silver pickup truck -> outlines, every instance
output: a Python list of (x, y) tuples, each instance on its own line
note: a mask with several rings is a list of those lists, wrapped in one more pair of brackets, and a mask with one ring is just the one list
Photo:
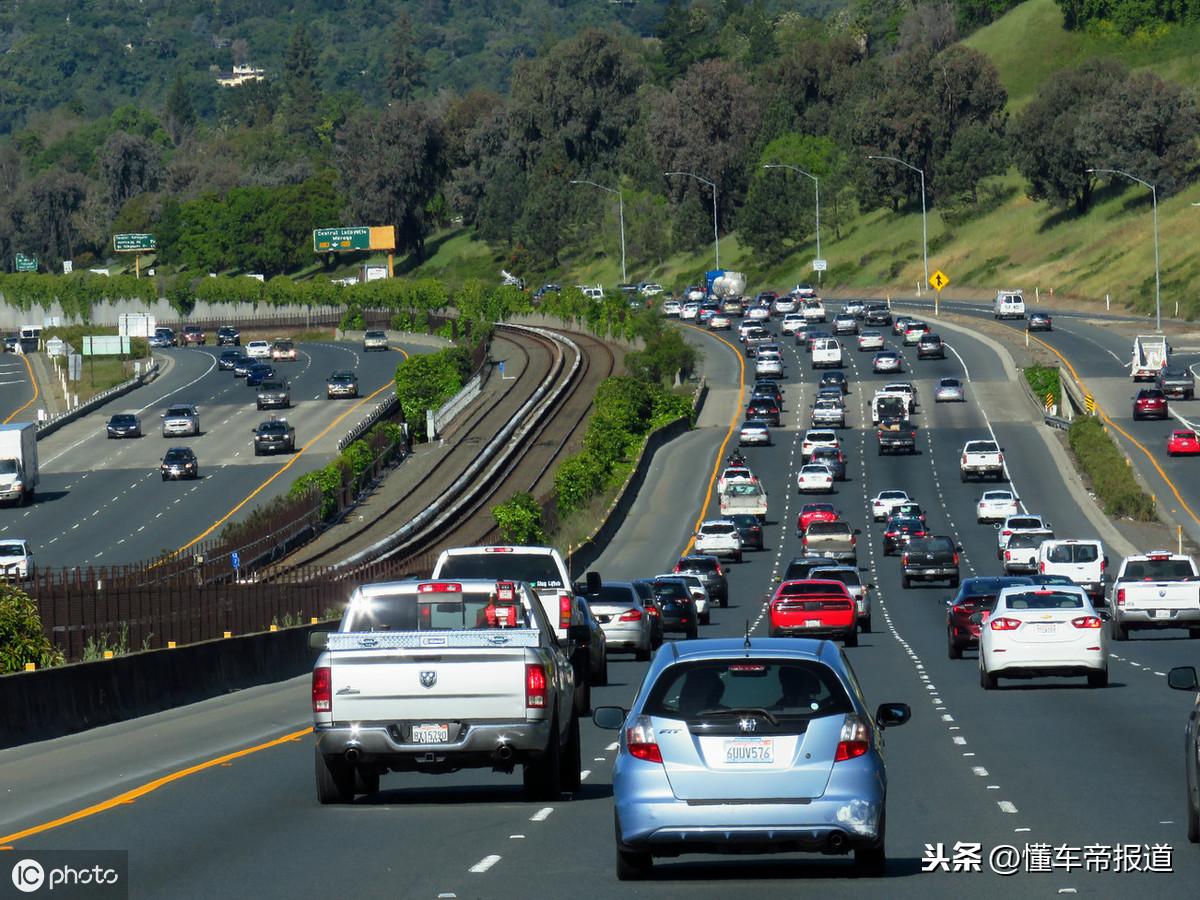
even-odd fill
[(365, 585), (355, 590), (336, 632), (312, 634), (312, 645), (322, 651), (312, 671), (312, 692), (317, 796), (322, 804), (351, 802), (357, 794), (377, 793), (381, 775), (390, 771), (441, 774), (474, 767), (510, 773), (522, 764), (525, 790), (530, 799), (548, 800), (578, 789), (580, 781), (579, 717), (572, 664), (534, 591), (526, 583), (481, 580), (392, 582)]

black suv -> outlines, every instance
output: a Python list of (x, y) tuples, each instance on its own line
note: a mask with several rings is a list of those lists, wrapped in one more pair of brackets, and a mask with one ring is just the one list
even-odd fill
[(734, 514), (727, 517), (736, 525), (744, 549), (752, 549), (760, 551), (764, 549), (762, 525), (757, 516), (750, 514)]
[(255, 457), (265, 453), (294, 452), (295, 448), (295, 428), (282, 419), (272, 419), (262, 423), (253, 431), (254, 451)]
[(222, 326), (217, 330), (216, 340), (218, 346), (241, 346), (240, 331), (232, 326)]
[(713, 602), (723, 608), (728, 606), (729, 599), (728, 582), (717, 557), (705, 554), (692, 554), (681, 558), (675, 567), (674, 573), (698, 575)]
[(752, 398), (747, 406), (745, 416), (746, 420), (760, 419), (775, 427), (779, 427), (781, 422), (779, 404), (768, 398)]
[(829, 557), (812, 556), (794, 557), (789, 563), (781, 579), (783, 582), (808, 579), (811, 571), (819, 567), (829, 567), (837, 563)]
[(239, 360), (244, 358), (240, 350), (227, 350), (221, 352), (217, 360), (218, 369), (232, 371), (235, 367)]
[(168, 449), (160, 466), (160, 473), (163, 481), (178, 479), (198, 479), (198, 461), (194, 451), (186, 447), (176, 447)]
[(268, 408), (290, 408), (290, 388), (287, 382), (281, 379), (268, 379), (261, 382), (258, 388), (256, 401), (257, 409), (262, 410)]
[(888, 326), (892, 325), (892, 316), (886, 305), (876, 303), (867, 305), (864, 311), (864, 321), (866, 325), (873, 326)]
[(959, 567), (959, 553), (962, 549), (949, 536), (934, 536), (910, 540), (901, 557), (902, 579), (902, 587), (906, 589), (911, 587), (913, 581), (948, 581), (951, 588), (957, 588), (960, 582)]

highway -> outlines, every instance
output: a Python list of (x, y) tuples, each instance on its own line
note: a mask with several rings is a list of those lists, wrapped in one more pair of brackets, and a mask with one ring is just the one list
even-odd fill
[[(265, 484), (237, 514), (245, 515), (258, 504), (286, 491), (295, 477), (325, 464), (336, 452), (338, 440), (371, 409), (376, 401), (361, 399), (392, 382), (400, 352), (362, 353), (359, 344), (329, 342), (301, 345), (297, 362), (276, 364), (292, 385), (292, 409), (277, 412), (296, 426), (297, 446), (305, 449), (294, 455), (254, 457), (251, 430), (272, 411), (257, 411), (254, 390), (215, 364), (220, 348), (172, 349), (163, 354), (171, 360), (167, 374), (38, 441), (41, 480), (34, 503), (27, 508), (0, 508), (0, 536), (27, 538), (40, 566), (109, 565), (138, 561), (180, 548), (225, 519), (232, 509)], [(199, 407), (202, 434), (197, 438), (162, 438), (158, 415), (171, 403), (192, 403)], [(157, 466), (169, 446), (191, 446), (198, 456), (201, 478), (191, 481), (162, 482)], [(354, 369), (360, 378), (360, 401), (325, 399), (325, 379), (333, 369)], [(107, 440), (104, 424), (116, 412), (134, 412), (142, 418), (143, 438)], [(426, 352), (415, 346), (404, 351)]]
[[(875, 584), (874, 631), (847, 652), (872, 707), (887, 700), (909, 702), (913, 721), (887, 733), (889, 865), (883, 882), (855, 879), (849, 859), (791, 855), (774, 858), (694, 857), (657, 861), (651, 881), (633, 886), (615, 880), (610, 781), (615, 735), (584, 723), (584, 789), (573, 801), (523, 803), (519, 777), (474, 770), (437, 778), (389, 774), (379, 795), (342, 808), (317, 806), (314, 795), (307, 677), (239, 693), (178, 710), (0, 754), (0, 783), (10, 786), (0, 816), (0, 844), (20, 853), (57, 849), (129, 850), (131, 897), (386, 895), (415, 899), (563, 897), (584, 889), (595, 898), (788, 898), (805, 891), (824, 897), (1044, 897), (1067, 893), (1095, 897), (1193, 897), (1200, 872), (1200, 852), (1184, 840), (1182, 733), (1191, 697), (1167, 689), (1163, 673), (1172, 665), (1196, 663), (1196, 647), (1172, 631), (1114, 646), (1108, 689), (1088, 690), (1079, 679), (1005, 683), (994, 693), (980, 690), (974, 652), (958, 662), (947, 659), (944, 604), (948, 587), (900, 588), (899, 562), (880, 553), (881, 526), (872, 522), (865, 501), (882, 489), (904, 488), (925, 507), (933, 532), (955, 535), (964, 546), (962, 576), (997, 573), (995, 531), (975, 523), (974, 504), (987, 485), (959, 483), (956, 457), (965, 440), (995, 433), (1028, 511), (1047, 514), (1060, 536), (1092, 537), (1097, 529), (1050, 458), (1044, 426), (1031, 424), (1002, 359), (987, 341), (947, 330), (948, 359), (911, 363), (921, 395), (917, 456), (876, 457), (873, 433), (862, 429), (870, 396), (884, 378), (869, 373), (869, 354), (850, 353), (849, 428), (841, 432), (851, 477), (832, 496), (846, 519), (860, 529), (859, 560)], [(665, 448), (628, 521), (597, 566), (608, 579), (642, 576), (669, 569), (690, 535), (738, 395), (736, 350), (712, 337), (694, 335), (708, 344), (706, 373), (725, 409), (705, 412), (703, 427)], [(730, 568), (731, 609), (717, 609), (703, 635), (766, 635), (764, 603), (787, 560), (799, 554), (793, 477), (817, 377), (788, 341), (784, 426), (772, 447), (747, 450), (749, 463), (771, 492), (767, 549)], [(1171, 845), (1173, 874), (1084, 872), (1084, 846)], [(989, 853), (998, 845), (1065, 844), (1068, 866), (1004, 877), (988, 872)], [(922, 872), (926, 845), (941, 843), (952, 857), (956, 841), (981, 844), (983, 873)], [(608, 687), (595, 689), (593, 703), (628, 705), (646, 665), (614, 656)], [(970, 378), (963, 405), (934, 405), (932, 385), (942, 375)]]
[(36, 417), (34, 402), (36, 398), (36, 384), (28, 360), (21, 355), (13, 353), (5, 353), (0, 359), (0, 422), (34, 421)]

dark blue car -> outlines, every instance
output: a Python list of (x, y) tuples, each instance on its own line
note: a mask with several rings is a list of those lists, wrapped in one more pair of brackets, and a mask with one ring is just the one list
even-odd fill
[(274, 370), (272, 366), (265, 364), (259, 363), (250, 367), (247, 373), (246, 380), (247, 385), (253, 387), (258, 387), (264, 380), (274, 376)]

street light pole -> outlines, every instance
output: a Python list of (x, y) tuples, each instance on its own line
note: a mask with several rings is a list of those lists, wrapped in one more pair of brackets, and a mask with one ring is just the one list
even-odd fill
[[(929, 284), (926, 199), (925, 176), (923, 169), (912, 165), (900, 159), (891, 156), (871, 155), (867, 159), (892, 161), (920, 174), (921, 185), (922, 215), (924, 269), (925, 285)], [(937, 306), (940, 297), (940, 292), (937, 293), (935, 301), (935, 315), (938, 313)]]
[(574, 185), (589, 185), (611, 194), (615, 194), (619, 201), (619, 215), (621, 250), (622, 283), (628, 283), (626, 268), (626, 249), (623, 214), (623, 193), (618, 189), (612, 189), (592, 181), (580, 179), (573, 179), (569, 182)]
[(715, 260), (715, 268), (720, 270), (719, 254), (718, 212), (717, 201), (717, 185), (712, 181), (690, 172), (665, 172), (664, 176), (684, 176), (689, 177), (710, 187), (712, 191), (713, 211), (714, 244)]
[(1136, 176), (1120, 170), (1101, 168), (1089, 168), (1085, 171), (1094, 174), (1113, 174), (1122, 176), (1138, 183), (1150, 189), (1152, 193), (1153, 227), (1155, 260), (1155, 289), (1156, 311), (1156, 331), (1161, 332), (1160, 264), (1158, 223), (1157, 216), (1157, 195), (1156, 186)]
[[(785, 164), (764, 164), (763, 169), (784, 169), (793, 171), (806, 176), (814, 182), (815, 198), (816, 254), (816, 259), (821, 259), (820, 240), (820, 216), (819, 183), (818, 177), (796, 166)], [(818, 282), (821, 283), (822, 270), (817, 270)]]

